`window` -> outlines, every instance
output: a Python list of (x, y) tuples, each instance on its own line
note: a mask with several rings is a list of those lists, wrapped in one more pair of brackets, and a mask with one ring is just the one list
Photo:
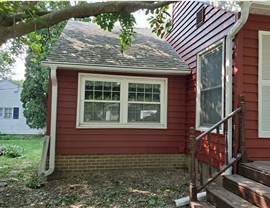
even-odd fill
[(196, 126), (198, 130), (210, 127), (222, 119), (223, 115), (223, 93), (224, 89), (223, 80), (223, 43), (219, 43), (198, 54), (197, 61), (197, 94), (196, 117)]
[[(3, 109), (2, 112), (2, 118), (11, 119), (12, 117), (13, 108), (1, 108)], [(1, 116), (1, 111), (0, 114)]]
[(166, 128), (167, 102), (167, 78), (161, 78), (132, 77), (124, 76), (116, 76), (85, 74), (79, 74), (79, 79), (77, 117), (77, 127), (88, 128)]
[(270, 136), (270, 82), (270, 58), (269, 60), (270, 50), (269, 46), (270, 42), (270, 32), (268, 31), (259, 31), (259, 52), (258, 56), (259, 60), (258, 81), (258, 128), (259, 126), (258, 133), (260, 138), (269, 138)]
[(204, 7), (201, 7), (196, 14), (196, 27), (199, 28), (202, 24), (203, 26), (204, 20), (204, 11), (205, 11)]
[(19, 119), (19, 108), (17, 107), (14, 108), (10, 107), (0, 107), (0, 118), (9, 119)]
[(18, 107), (14, 107), (13, 110), (13, 119), (19, 119), (19, 108)]

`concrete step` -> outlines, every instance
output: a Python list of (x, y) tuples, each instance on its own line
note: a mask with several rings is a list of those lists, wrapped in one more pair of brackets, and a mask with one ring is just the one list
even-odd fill
[(193, 208), (215, 208), (215, 206), (214, 206), (208, 202), (204, 201), (199, 201), (201, 202), (190, 202), (190, 207)]
[(258, 207), (254, 205), (242, 198), (236, 195), (222, 187), (215, 187), (217, 188), (213, 188), (207, 189), (207, 201), (208, 201), (216, 207), (219, 208), (256, 208)]
[(240, 164), (238, 169), (239, 171), (239, 175), (241, 175), (247, 178), (249, 178), (253, 180), (268, 186), (270, 186), (270, 162), (268, 161), (256, 161), (254, 162), (248, 163), (244, 163)]
[(254, 181), (248, 178), (244, 177), (240, 175), (232, 175), (228, 176), (224, 176), (223, 181), (223, 187), (230, 191), (244, 199), (259, 207), (266, 208), (270, 207), (270, 187), (264, 185), (260, 183)]

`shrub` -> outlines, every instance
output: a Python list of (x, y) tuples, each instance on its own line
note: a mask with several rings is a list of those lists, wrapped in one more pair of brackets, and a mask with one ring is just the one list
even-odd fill
[(22, 154), (24, 150), (22, 147), (15, 145), (2, 145), (4, 146), (0, 146), (0, 155), (3, 155), (7, 157), (13, 158), (22, 156)]
[(23, 140), (34, 139), (38, 139), (40, 138), (44, 136), (42, 135), (26, 135), (10, 134), (0, 134), (0, 140)]
[(41, 187), (45, 185), (44, 184), (43, 181), (42, 183), (39, 177), (37, 172), (35, 172), (31, 174), (26, 184), (27, 187), (29, 188), (36, 189)]

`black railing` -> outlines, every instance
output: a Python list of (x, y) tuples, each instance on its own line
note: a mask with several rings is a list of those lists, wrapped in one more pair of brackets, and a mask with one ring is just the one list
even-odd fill
[[(247, 161), (246, 151), (246, 147), (244, 130), (245, 102), (245, 96), (241, 94), (240, 99), (240, 107), (235, 110), (230, 114), (217, 123), (206, 131), (199, 135), (200, 136), (195, 137), (195, 128), (193, 127), (190, 128), (190, 149), (191, 153), (190, 172), (190, 199), (192, 201), (197, 201), (197, 194), (205, 188), (219, 176), (241, 159), (242, 163)], [(236, 115), (239, 115), (239, 125), (232, 125), (239, 128), (239, 136), (234, 136), (234, 149), (232, 159), (228, 158), (228, 122), (237, 119)], [(202, 144), (203, 137), (205, 143), (207, 143), (208, 152), (206, 161), (208, 168), (208, 179), (204, 180)], [(224, 147), (225, 158), (224, 165), (220, 168), (222, 162), (220, 148), (221, 143), (220, 142), (221, 137), (224, 138), (224, 142), (225, 148)], [(215, 139), (216, 147), (215, 154), (216, 155), (212, 155), (213, 144), (213, 140), (212, 138), (214, 132), (215, 134)], [(213, 163), (212, 161), (214, 156), (216, 160), (216, 170), (217, 171), (213, 172)], [(222, 136), (220, 131), (223, 127), (223, 136)], [(199, 181), (199, 184), (197, 184), (197, 177)], [(196, 166), (196, 157), (197, 159), (197, 169)], [(236, 148), (238, 143), (239, 148), (240, 149)]]

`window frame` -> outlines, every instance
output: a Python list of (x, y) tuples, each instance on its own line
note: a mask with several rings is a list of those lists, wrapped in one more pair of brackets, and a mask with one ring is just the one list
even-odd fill
[[(168, 78), (158, 77), (150, 77), (128, 76), (108, 75), (100, 74), (78, 73), (78, 82), (77, 105), (76, 128), (132, 128), (155, 129), (167, 129), (167, 108)], [(93, 123), (95, 122), (84, 122), (84, 103), (85, 81), (97, 81), (120, 82), (120, 114), (119, 123), (111, 122)], [(128, 86), (129, 83), (159, 84), (161, 85), (160, 94), (160, 123), (151, 123), (147, 122), (143, 123), (128, 123), (128, 91), (129, 93)]]
[(270, 137), (270, 130), (264, 130), (263, 127), (263, 122), (267, 122), (268, 121), (264, 121), (265, 116), (266, 116), (263, 112), (264, 105), (265, 103), (263, 101), (263, 87), (269, 87), (270, 85), (270, 79), (265, 79), (265, 77), (263, 77), (264, 56), (263, 52), (265, 52), (263, 46), (265, 45), (263, 42), (263, 36), (269, 36), (270, 38), (270, 31), (259, 30), (258, 33), (258, 138), (265, 138), (269, 139)]
[[(222, 46), (222, 56), (221, 79), (221, 100), (222, 104), (221, 109), (221, 119), (225, 118), (224, 117), (224, 75), (225, 77), (224, 72), (225, 72), (224, 67), (224, 41), (223, 39), (219, 41), (206, 48), (199, 53), (197, 55), (197, 64), (196, 83), (196, 91), (197, 89), (196, 98), (196, 130), (203, 131), (209, 129), (209, 126), (202, 126), (201, 123), (201, 86), (200, 88), (201, 80), (201, 56), (209, 53), (215, 49), (221, 46)], [(220, 130), (220, 133), (224, 132), (223, 131), (223, 125)]]

